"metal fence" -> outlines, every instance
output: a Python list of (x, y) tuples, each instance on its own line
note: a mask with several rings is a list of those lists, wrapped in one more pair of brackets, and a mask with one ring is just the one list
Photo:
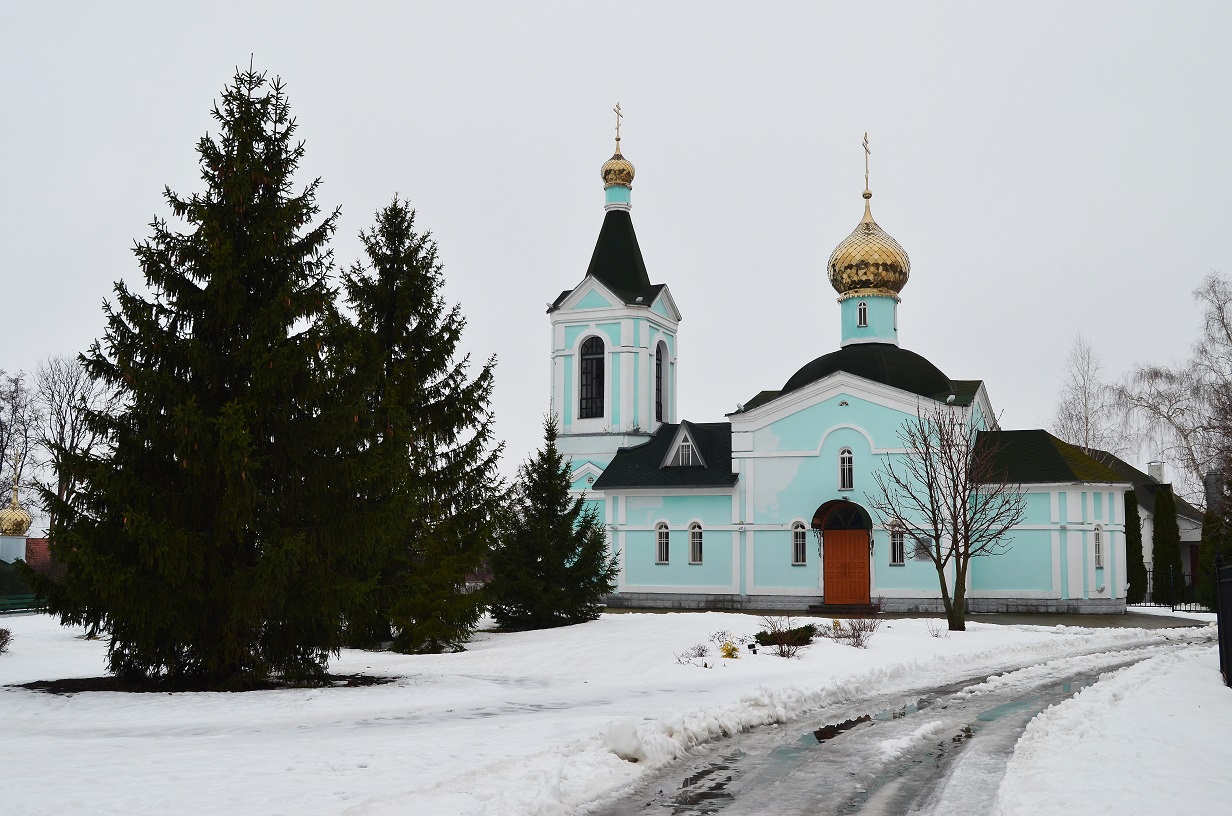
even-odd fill
[(1175, 597), (1171, 601), (1163, 602), (1156, 600), (1154, 590), (1155, 582), (1154, 569), (1147, 569), (1147, 590), (1145, 599), (1135, 605), (1169, 608), (1174, 611), (1182, 611), (1195, 612), (1210, 611), (1202, 604), (1197, 602), (1195, 580), (1193, 575), (1183, 575)]
[(1224, 557), (1216, 556), (1215, 563), (1216, 607), (1218, 626), (1218, 636), (1220, 663), (1220, 669), (1226, 686), (1232, 687), (1232, 564), (1224, 565)]

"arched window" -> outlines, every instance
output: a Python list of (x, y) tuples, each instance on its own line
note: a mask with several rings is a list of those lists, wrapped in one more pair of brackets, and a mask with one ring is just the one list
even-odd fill
[(1102, 533), (1102, 528), (1097, 525), (1093, 531), (1094, 564), (1096, 568), (1103, 568), (1102, 550), (1103, 548)]
[(579, 419), (604, 417), (604, 343), (598, 336), (591, 336), (584, 341), (581, 347), (579, 395)]
[(701, 524), (694, 522), (689, 526), (690, 542), (690, 564), (701, 564), (703, 560), (703, 534)]
[(868, 327), (868, 307), (866, 302), (862, 301), (857, 305), (857, 323), (858, 327)]
[(665, 564), (669, 563), (670, 555), (669, 526), (665, 523), (659, 523), (656, 527), (656, 563)]
[(807, 563), (806, 536), (806, 528), (802, 522), (795, 522), (792, 527), (792, 565), (803, 565)]
[(843, 448), (839, 454), (839, 490), (851, 490), (854, 486), (854, 462), (852, 450), (848, 448)]
[(655, 419), (661, 423), (664, 419), (664, 411), (665, 373), (664, 369), (665, 347), (661, 342), (656, 348), (655, 359)]

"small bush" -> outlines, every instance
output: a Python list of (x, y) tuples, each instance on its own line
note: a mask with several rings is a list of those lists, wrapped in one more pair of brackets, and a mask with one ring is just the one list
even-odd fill
[(758, 632), (755, 638), (759, 644), (774, 649), (776, 655), (786, 658), (796, 657), (811, 642), (816, 633), (816, 627), (810, 623), (800, 627), (794, 626), (794, 619), (789, 616), (766, 616), (760, 620), (765, 629)]
[(739, 659), (740, 655), (740, 650), (738, 645), (727, 639), (719, 648), (720, 654), (723, 658), (732, 659)]
[(691, 664), (692, 659), (700, 659), (706, 657), (709, 653), (709, 649), (707, 645), (703, 643), (698, 643), (684, 652), (675, 655), (677, 663), (682, 664)]
[(947, 623), (944, 621), (929, 619), (926, 623), (927, 628), (930, 635), (935, 638), (949, 638), (950, 632)]
[(867, 648), (868, 641), (880, 628), (881, 620), (875, 617), (859, 616), (847, 620), (833, 619), (830, 627), (823, 628), (818, 634), (833, 640), (846, 643), (856, 648)]
[(6, 628), (0, 628), (0, 654), (6, 651), (12, 639), (11, 631)]
[[(802, 626), (788, 629), (783, 632), (776, 633), (768, 626), (766, 630), (760, 631), (753, 637), (760, 646), (769, 647), (777, 645), (777, 638), (784, 634), (800, 642), (800, 645), (808, 645), (812, 643), (813, 638), (817, 636), (817, 626), (813, 624), (807, 624)], [(762, 624), (765, 625), (765, 618)]]

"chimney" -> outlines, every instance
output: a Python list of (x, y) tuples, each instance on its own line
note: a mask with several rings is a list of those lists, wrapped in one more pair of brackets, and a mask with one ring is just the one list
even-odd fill
[(1210, 471), (1204, 477), (1203, 482), (1206, 507), (1209, 510), (1219, 511), (1221, 495), (1224, 490), (1222, 473), (1219, 471)]
[(1165, 471), (1165, 464), (1161, 461), (1153, 461), (1148, 463), (1148, 476), (1161, 484), (1167, 483)]

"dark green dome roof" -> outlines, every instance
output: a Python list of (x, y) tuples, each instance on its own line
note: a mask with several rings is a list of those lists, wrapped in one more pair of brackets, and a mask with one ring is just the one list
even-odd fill
[(785, 384), (779, 395), (793, 391), (841, 371), (919, 395), (943, 401), (955, 391), (955, 384), (933, 364), (920, 355), (892, 344), (878, 343), (854, 343), (815, 359), (798, 370)]

